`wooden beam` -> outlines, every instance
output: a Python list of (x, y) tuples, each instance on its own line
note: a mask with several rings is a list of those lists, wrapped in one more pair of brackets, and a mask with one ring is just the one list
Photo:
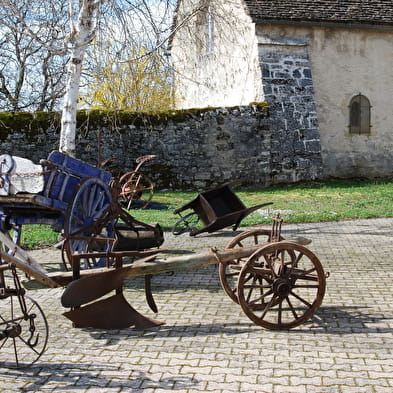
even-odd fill
[[(121, 273), (124, 278), (159, 274), (174, 271), (187, 269), (216, 264), (220, 262), (227, 262), (241, 258), (247, 258), (263, 246), (259, 245), (250, 247), (229, 249), (225, 250), (213, 250), (209, 252), (169, 258), (167, 259), (157, 258), (151, 261), (136, 261), (117, 270)], [(49, 277), (58, 284), (64, 286), (72, 281), (72, 272), (56, 272), (54, 273), (49, 273)], [(80, 277), (92, 276), (115, 270), (114, 268), (99, 268), (95, 269), (80, 270)], [(127, 252), (113, 252), (109, 253), (96, 253), (80, 254), (81, 258), (91, 256), (99, 258), (107, 256), (114, 257), (119, 254), (123, 256), (127, 256)]]

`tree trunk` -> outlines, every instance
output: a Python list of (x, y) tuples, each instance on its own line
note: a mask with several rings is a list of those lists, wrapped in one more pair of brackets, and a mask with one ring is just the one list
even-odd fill
[(82, 69), (83, 55), (81, 53), (78, 57), (76, 53), (72, 57), (68, 66), (66, 90), (64, 97), (63, 108), (62, 112), (59, 151), (74, 156), (75, 152), (76, 124), (77, 105), (79, 92), (80, 78)]
[(67, 72), (67, 80), (62, 113), (59, 151), (74, 156), (75, 152), (76, 126), (76, 120), (79, 89), (83, 61), (87, 46), (94, 39), (97, 22), (101, 5), (103, 0), (78, 0), (80, 6), (76, 24), (71, 14), (71, 33), (69, 41), (69, 45), (71, 54)]

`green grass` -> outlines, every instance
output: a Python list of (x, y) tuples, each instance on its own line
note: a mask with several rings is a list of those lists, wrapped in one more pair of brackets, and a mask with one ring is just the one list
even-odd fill
[[(247, 207), (266, 202), (273, 202), (273, 204), (264, 208), (262, 212), (255, 212), (251, 214), (242, 221), (242, 226), (251, 226), (270, 223), (272, 215), (279, 210), (286, 223), (318, 222), (383, 217), (393, 217), (393, 179), (372, 181), (358, 180), (340, 180), (308, 183), (299, 185), (279, 186), (266, 189), (250, 190), (234, 189), (235, 193)], [(158, 222), (166, 230), (171, 228), (179, 217), (173, 214), (173, 210), (192, 200), (198, 194), (194, 192), (155, 192), (153, 201), (166, 206), (169, 210), (132, 210), (131, 214), (137, 219), (146, 222)]]
[[(303, 184), (273, 187), (266, 189), (246, 190), (239, 188), (234, 189), (235, 193), (247, 207), (266, 202), (273, 202), (273, 205), (268, 206), (261, 212), (254, 212), (242, 221), (241, 226), (253, 226), (263, 224), (270, 224), (272, 215), (278, 210), (286, 223), (318, 222), (383, 217), (393, 217), (393, 178), (375, 181), (357, 180), (336, 180)], [(138, 220), (148, 223), (158, 222), (164, 230), (170, 230), (179, 217), (173, 213), (173, 210), (182, 206), (193, 199), (199, 193), (193, 192), (166, 192), (155, 192), (152, 202), (165, 208), (161, 210), (154, 209), (130, 210), (131, 215)], [(45, 226), (28, 226), (24, 229), (22, 244), (29, 249), (55, 243), (58, 235)]]
[(28, 249), (41, 248), (53, 245), (57, 242), (57, 239), (59, 234), (53, 231), (49, 225), (27, 225), (23, 226), (21, 243), (24, 248)]

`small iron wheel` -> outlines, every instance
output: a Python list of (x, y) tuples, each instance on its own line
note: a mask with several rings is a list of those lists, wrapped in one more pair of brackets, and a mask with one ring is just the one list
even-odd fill
[(199, 216), (194, 212), (190, 212), (179, 219), (175, 224), (172, 229), (172, 233), (175, 235), (179, 235), (184, 233), (190, 231), (195, 228), (199, 221)]
[[(247, 258), (240, 258), (227, 263), (219, 263), (219, 275), (221, 284), (224, 290), (235, 303), (239, 303), (237, 293), (237, 283), (239, 274), (241, 269), (247, 260)], [(263, 229), (256, 229), (241, 233), (233, 238), (224, 248), (229, 249), (239, 247), (247, 247), (254, 246), (259, 244), (263, 246), (271, 241), (271, 230)], [(281, 236), (279, 240), (283, 240)]]
[(120, 196), (120, 200), (123, 200), (127, 204), (127, 209), (131, 209), (134, 202), (138, 200), (142, 201), (140, 208), (142, 209), (147, 207), (152, 199), (154, 191), (154, 185), (150, 178), (143, 174), (139, 172), (129, 172), (123, 175), (119, 180), (121, 189)]
[(48, 339), (48, 324), (45, 316), (42, 310), (36, 301), (26, 296), (23, 297), (26, 307), (26, 313), (23, 312), (20, 301), (17, 296), (12, 295), (0, 300), (0, 362), (7, 367), (25, 367), (30, 365), (37, 361), (44, 352), (46, 348)]
[(241, 269), (238, 279), (238, 300), (244, 312), (254, 323), (267, 329), (284, 330), (293, 328), (302, 324), (312, 317), (321, 304), (324, 296), (326, 285), (325, 273), (319, 260), (312, 252), (303, 246), (294, 242), (282, 241), (264, 246), (250, 257)]

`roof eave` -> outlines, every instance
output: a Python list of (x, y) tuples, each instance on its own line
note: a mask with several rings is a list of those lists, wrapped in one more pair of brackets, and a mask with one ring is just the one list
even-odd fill
[(389, 31), (393, 31), (393, 24), (385, 23), (387, 24), (375, 23), (376, 24), (370, 23), (356, 22), (352, 21), (338, 22), (320, 21), (316, 20), (310, 21), (290, 19), (283, 20), (281, 19), (272, 19), (260, 18), (252, 17), (254, 24), (267, 25), (290, 25), (294, 26), (315, 27), (336, 28), (357, 29), (376, 30)]

